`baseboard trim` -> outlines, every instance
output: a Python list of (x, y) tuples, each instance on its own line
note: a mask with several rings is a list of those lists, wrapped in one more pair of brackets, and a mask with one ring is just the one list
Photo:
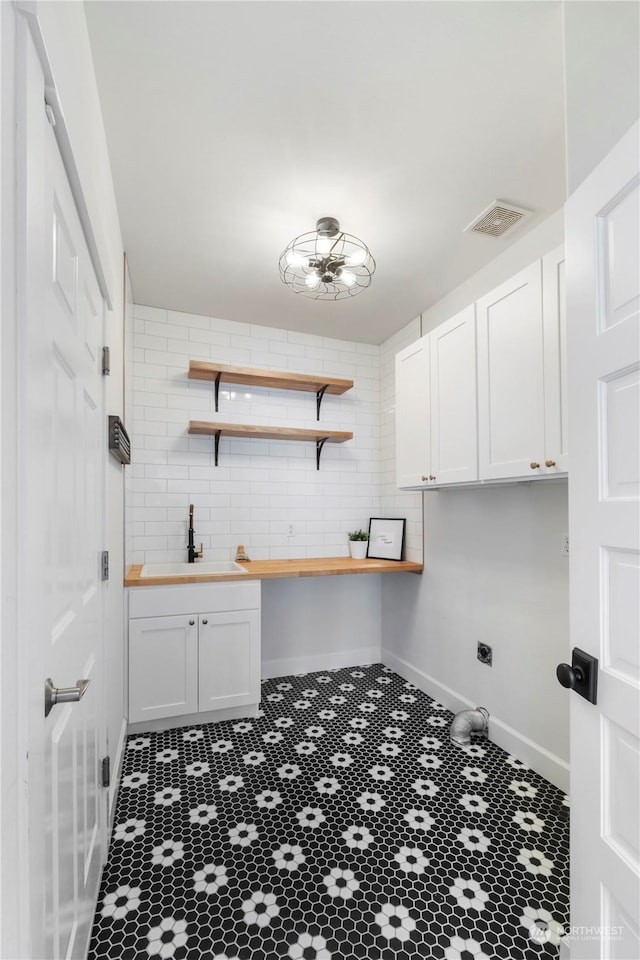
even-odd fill
[[(505, 750), (565, 792), (569, 791), (569, 764), (564, 760), (522, 734), (492, 714), (490, 718), (489, 731), (490, 739)], [(455, 713), (463, 710), (485, 705), (472, 702), (455, 691), (396, 655), (390, 651), (383, 648), (381, 654), (382, 662), (404, 678)]]
[(267, 660), (262, 662), (261, 673), (262, 679), (268, 679), (319, 671), (380, 662), (381, 651), (379, 646), (358, 648), (342, 651), (331, 652), (307, 656)]
[(238, 719), (257, 717), (259, 707), (258, 703), (253, 703), (234, 707), (222, 708), (218, 710), (200, 712), (191, 714), (174, 716), (130, 723), (128, 727), (128, 734), (137, 734), (151, 732), (158, 732), (170, 729)]

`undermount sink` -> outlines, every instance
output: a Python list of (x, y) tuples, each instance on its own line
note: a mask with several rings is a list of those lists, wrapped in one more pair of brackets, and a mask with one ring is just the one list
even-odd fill
[(232, 561), (191, 562), (183, 562), (148, 564), (143, 565), (139, 577), (172, 577), (202, 575), (215, 576), (242, 575), (248, 572), (241, 564)]

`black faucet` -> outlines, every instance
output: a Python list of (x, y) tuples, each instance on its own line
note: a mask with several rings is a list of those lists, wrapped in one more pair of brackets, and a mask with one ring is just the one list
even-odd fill
[(194, 533), (193, 522), (194, 504), (189, 504), (189, 519), (188, 542), (188, 563), (194, 563), (196, 559), (201, 559), (203, 556), (203, 544), (201, 543), (199, 551), (196, 551), (194, 543)]

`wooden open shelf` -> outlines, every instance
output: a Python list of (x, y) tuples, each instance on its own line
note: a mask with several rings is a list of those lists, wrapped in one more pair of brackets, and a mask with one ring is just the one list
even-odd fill
[(190, 421), (188, 431), (192, 435), (208, 435), (214, 437), (215, 445), (215, 465), (218, 466), (218, 459), (219, 441), (221, 436), (292, 441), (314, 441), (316, 445), (317, 470), (319, 467), (321, 454), (325, 443), (341, 443), (353, 438), (353, 432), (305, 429), (271, 426), (261, 426), (246, 424), (218, 423), (203, 421)]
[(340, 395), (353, 387), (352, 380), (324, 376), (258, 369), (205, 361), (191, 360), (189, 364), (188, 378), (192, 379), (213, 381), (215, 390), (215, 411), (218, 412), (219, 387), (221, 382), (245, 385), (251, 385), (268, 388), (309, 392), (315, 393), (317, 402), (317, 415), (319, 419), (321, 401), (325, 394)]

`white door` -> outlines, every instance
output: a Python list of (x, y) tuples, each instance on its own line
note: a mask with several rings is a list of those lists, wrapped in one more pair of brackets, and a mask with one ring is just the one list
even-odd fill
[(431, 362), (431, 454), (430, 469), (436, 484), (474, 481), (478, 479), (477, 444), (476, 334), (474, 303), (433, 330), (429, 335)]
[(478, 354), (479, 479), (495, 479), (539, 475), (544, 461), (544, 391), (541, 265), (539, 260), (477, 302)]
[(640, 900), (640, 641), (640, 244), (640, 125), (635, 126), (569, 199), (566, 210), (569, 389), (571, 444), (570, 512), (571, 561), (571, 643), (600, 660), (597, 707), (571, 692), (571, 960), (637, 960), (640, 956), (639, 904)]
[(396, 355), (395, 370), (396, 407), (395, 414), (396, 452), (396, 481), (399, 488), (417, 487), (429, 484), (431, 445), (430, 418), (430, 397), (429, 336), (424, 336), (408, 346)]
[[(106, 800), (100, 784), (100, 761), (104, 745), (101, 695), (103, 594), (100, 573), (104, 495), (103, 484), (106, 432), (101, 373), (102, 301), (60, 154), (44, 108), (44, 82), (39, 60), (24, 21), (20, 17), (18, 165), (19, 175), (17, 212), (20, 315), (19, 395), (18, 400), (20, 493), (19, 497), (20, 541), (17, 545), (19, 586), (19, 639), (24, 654), (22, 694), (27, 702), (30, 956), (34, 958), (85, 957), (104, 853)], [(59, 688), (71, 688), (84, 678), (91, 681), (81, 702), (57, 704), (45, 719), (44, 682), (49, 676)]]

